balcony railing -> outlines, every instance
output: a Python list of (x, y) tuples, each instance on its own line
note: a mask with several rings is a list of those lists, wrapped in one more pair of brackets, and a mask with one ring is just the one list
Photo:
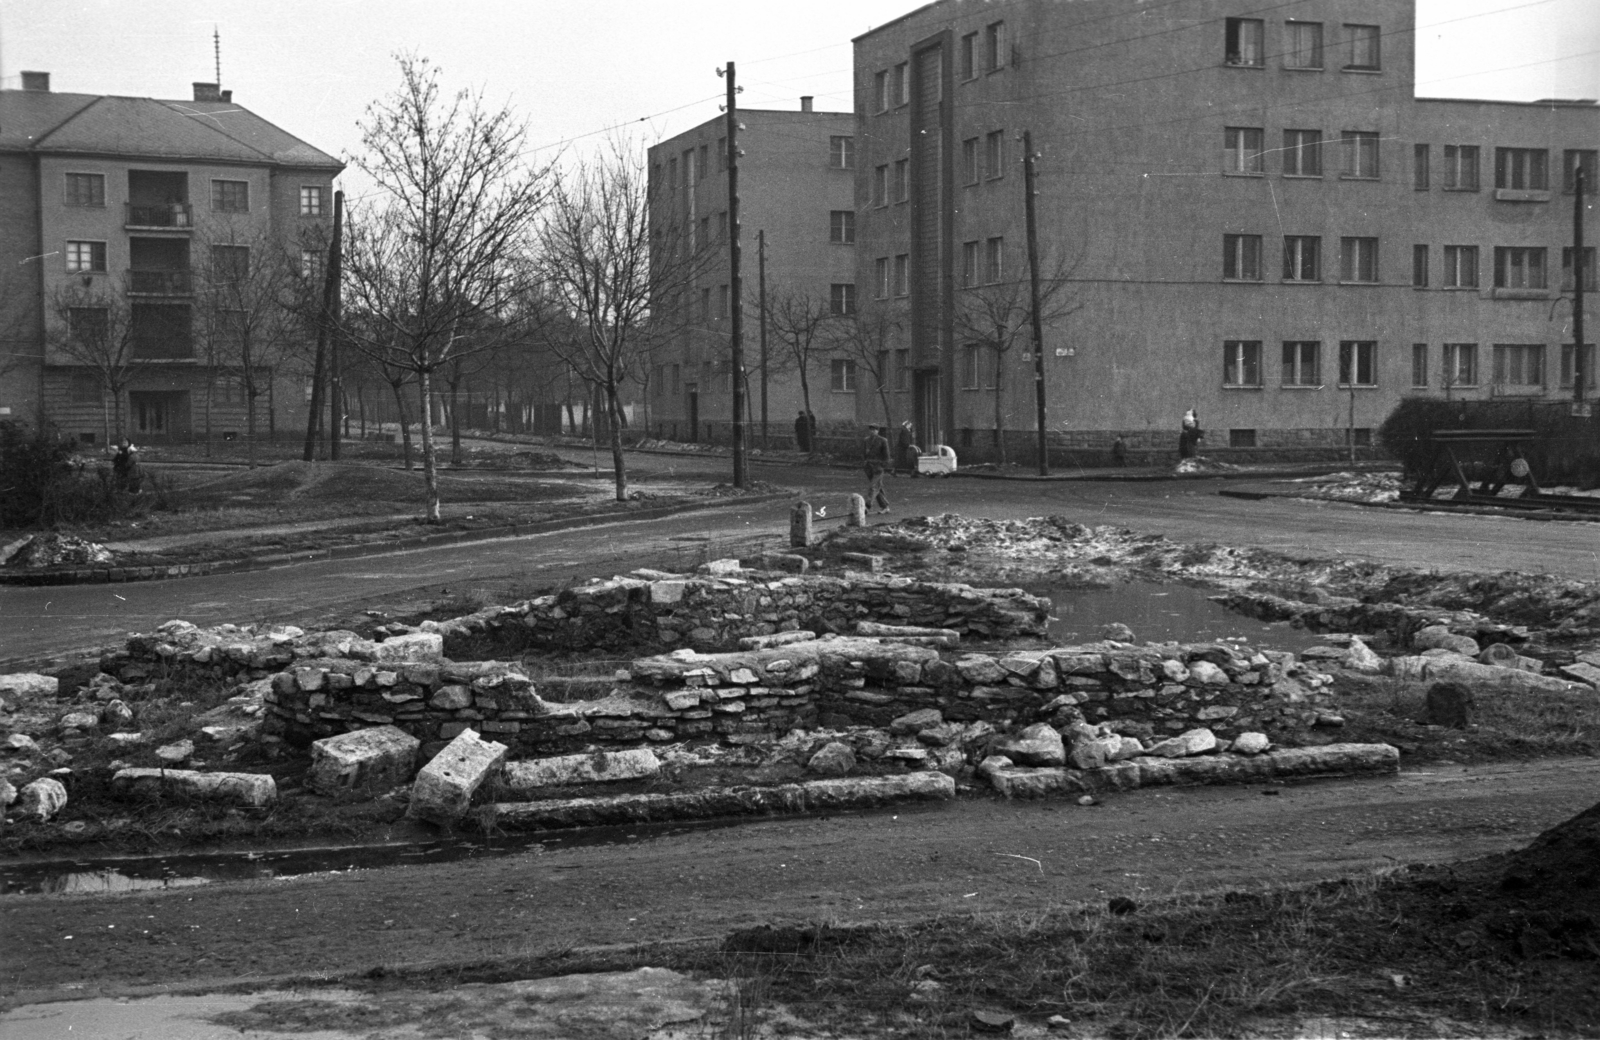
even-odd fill
[(190, 204), (174, 202), (154, 204), (125, 204), (126, 213), (125, 226), (130, 227), (192, 230), (192, 212)]
[(126, 292), (131, 295), (187, 296), (193, 294), (192, 273), (188, 268), (165, 268), (161, 269), (131, 269), (126, 272)]

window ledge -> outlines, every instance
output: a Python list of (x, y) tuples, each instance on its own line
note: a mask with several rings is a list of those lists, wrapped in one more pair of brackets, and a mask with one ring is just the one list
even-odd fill
[(1261, 71), (1265, 69), (1265, 62), (1225, 61), (1221, 67), (1232, 69), (1249, 69)]
[(1376, 182), (1381, 181), (1381, 177), (1375, 176), (1360, 175), (1344, 173), (1340, 173), (1337, 178), (1343, 181), (1357, 181)]
[(1377, 288), (1382, 287), (1384, 283), (1377, 281), (1341, 281), (1336, 283), (1343, 287), (1354, 287)]
[(1322, 389), (1327, 384), (1319, 383), (1317, 384), (1282, 384), (1279, 389), (1291, 391), (1316, 391)]
[(1381, 75), (1383, 70), (1379, 67), (1365, 66), (1347, 66), (1342, 67), (1341, 71), (1348, 74), (1369, 75)]
[(1265, 388), (1261, 385), (1233, 384), (1223, 384), (1223, 389), (1228, 390), (1234, 390), (1261, 391)]
[(1221, 281), (1225, 284), (1256, 285), (1264, 284), (1261, 278), (1236, 278), (1224, 277)]
[(1324, 175), (1319, 173), (1317, 174), (1295, 174), (1286, 173), (1282, 174), (1284, 179), (1324, 180)]
[(1513, 288), (1496, 287), (1491, 292), (1491, 298), (1513, 300), (1542, 300), (1549, 299), (1550, 294), (1548, 289)]
[(1227, 177), (1250, 178), (1261, 178), (1266, 176), (1265, 171), (1255, 172), (1247, 172), (1224, 170), (1222, 176)]
[(1282, 279), (1280, 284), (1287, 285), (1304, 286), (1321, 285), (1326, 284), (1320, 279), (1313, 280), (1299, 279)]
[[(1354, 389), (1358, 391), (1379, 389), (1378, 384), (1355, 384)], [(1345, 391), (1352, 389), (1351, 384), (1337, 383), (1337, 389)]]
[(1326, 71), (1326, 66), (1296, 66), (1284, 65), (1280, 67), (1285, 71), (1296, 72), (1316, 72), (1318, 73)]
[(1480, 287), (1476, 285), (1469, 286), (1461, 285), (1455, 286), (1441, 286), (1440, 290), (1445, 292), (1466, 293), (1479, 293)]
[(1445, 192), (1460, 193), (1476, 193), (1480, 191), (1480, 187), (1458, 187), (1444, 186), (1440, 189)]
[(1533, 202), (1546, 203), (1551, 201), (1551, 192), (1547, 190), (1496, 188), (1494, 197), (1497, 201), (1518, 202)]

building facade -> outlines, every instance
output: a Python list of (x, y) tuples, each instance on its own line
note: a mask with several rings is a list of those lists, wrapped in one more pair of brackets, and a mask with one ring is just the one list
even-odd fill
[(214, 84), (195, 83), (192, 102), (52, 92), (47, 73), (24, 72), (24, 89), (0, 91), (0, 262), (4, 270), (5, 326), (0, 351), (0, 416), (47, 421), (85, 445), (123, 437), (157, 443), (242, 435), (246, 425), (246, 387), (254, 386), (259, 430), (304, 420), (301, 379), (289, 381), (281, 360), (305, 334), (267, 309), (270, 300), (297, 291), (294, 280), (317, 284), (332, 219), (334, 179), (343, 164), (241, 107)]
[[(968, 454), (990, 451), (997, 431), (1024, 446), (1035, 437), (1034, 360), (1029, 336), (1022, 133), (1030, 133), (1035, 161), (1047, 423), (1054, 449), (1084, 458), (1106, 451), (1119, 436), (1129, 450), (1172, 451), (1183, 412), (1194, 407), (1207, 434), (1202, 447), (1310, 453), (1370, 442), (1373, 430), (1405, 395), (1552, 398), (1571, 395), (1572, 171), (1582, 165), (1593, 189), (1600, 110), (1591, 100), (1512, 103), (1416, 98), (1413, 5), (1405, 0), (1305, 0), (1265, 9), (1236, 0), (1144, 5), (1124, 0), (940, 0), (855, 39), (857, 281), (865, 290), (905, 255), (910, 289), (903, 305), (892, 292), (867, 294), (904, 314), (896, 329), (913, 373), (897, 388), (922, 427)], [(885, 196), (877, 181), (906, 163), (907, 197)], [(1594, 285), (1593, 248), (1586, 250), (1586, 285)]]
[[(740, 110), (738, 135), (743, 339), (751, 443), (761, 444), (763, 384), (765, 389), (768, 444), (790, 443), (796, 416), (806, 404), (798, 359), (805, 358), (810, 407), (822, 433), (853, 436), (861, 371), (853, 359), (833, 349), (835, 319), (849, 319), (857, 309), (854, 117), (850, 112), (814, 112), (807, 97), (798, 111)], [(727, 440), (732, 415), (731, 294), (728, 259), (728, 193), (725, 120), (719, 117), (648, 149), (652, 243), (659, 262), (670, 255), (693, 267), (678, 304), (655, 308), (655, 326), (669, 330), (650, 358), (647, 419), (652, 434), (680, 440)], [(763, 370), (759, 289), (763, 253), (767, 288), (767, 364)]]

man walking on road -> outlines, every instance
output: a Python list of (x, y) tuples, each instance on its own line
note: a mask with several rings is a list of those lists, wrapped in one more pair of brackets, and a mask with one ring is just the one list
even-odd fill
[(891, 455), (889, 442), (883, 434), (882, 427), (869, 426), (869, 435), (864, 446), (864, 467), (868, 481), (866, 504), (868, 512), (888, 513), (891, 509), (883, 487), (884, 478), (890, 466)]

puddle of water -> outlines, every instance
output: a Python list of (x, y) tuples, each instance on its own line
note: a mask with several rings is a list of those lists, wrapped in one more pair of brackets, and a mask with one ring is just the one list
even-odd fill
[(1214, 593), (1186, 585), (1136, 582), (1109, 589), (1042, 589), (1038, 594), (1050, 596), (1053, 606), (1049, 637), (1061, 645), (1096, 641), (1103, 626), (1117, 621), (1128, 626), (1138, 641), (1194, 643), (1243, 640), (1253, 646), (1296, 652), (1323, 642), (1319, 634), (1284, 623), (1268, 623), (1241, 615), (1207, 598)]

